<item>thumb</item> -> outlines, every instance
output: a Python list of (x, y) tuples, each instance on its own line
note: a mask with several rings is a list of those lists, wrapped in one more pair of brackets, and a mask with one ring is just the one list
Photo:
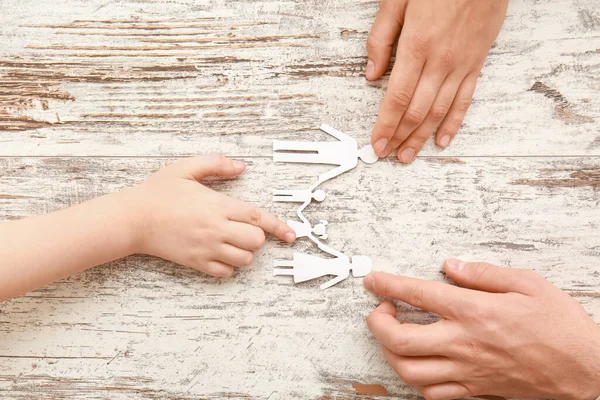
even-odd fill
[(542, 278), (531, 271), (496, 266), (488, 263), (480, 262), (467, 262), (451, 258), (446, 260), (444, 266), (444, 270), (447, 276), (463, 287), (483, 291), (495, 293), (504, 293), (515, 292), (525, 294), (532, 294), (535, 290), (536, 285)]
[(387, 314), (393, 317), (394, 318), (396, 318), (397, 312), (396, 308), (392, 303), (388, 301), (384, 301), (374, 310), (370, 313), (373, 314)]
[(246, 166), (244, 162), (230, 159), (220, 154), (210, 154), (212, 155), (200, 156), (180, 160), (167, 167), (167, 171), (175, 174), (180, 177), (185, 178), (192, 179), (199, 181), (207, 177), (214, 176), (230, 177), (239, 175), (244, 171)]
[(404, 20), (405, 11), (407, 4), (407, 0), (382, 0), (380, 7), (367, 40), (368, 64), (367, 62), (366, 78), (369, 80), (379, 79), (387, 70), (391, 55), (393, 46), (400, 34)]

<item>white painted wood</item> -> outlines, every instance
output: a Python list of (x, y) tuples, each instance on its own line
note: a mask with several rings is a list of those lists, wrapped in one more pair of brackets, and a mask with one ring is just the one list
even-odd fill
[[(81, 0), (1, 0), (0, 15), (0, 221), (47, 212), (138, 183), (171, 157), (216, 151), (244, 158), (250, 168), (242, 179), (214, 183), (215, 188), (270, 209), (285, 219), (294, 218), (294, 203), (270, 203), (274, 188), (303, 189), (329, 167), (295, 167), (272, 164), (272, 140), (326, 140), (317, 127), (325, 121), (367, 144), (387, 80), (369, 85), (364, 79), (365, 41), (377, 7), (377, 1), (309, 1)], [(459, 256), (533, 269), (572, 294), (600, 322), (600, 254), (598, 216), (600, 177), (600, 17), (596, 0), (511, 0), (507, 21), (483, 71), (472, 109), (452, 147), (441, 153), (430, 145), (415, 163), (407, 167), (389, 160), (358, 168), (323, 185), (328, 198), (305, 209), (311, 221), (329, 220), (327, 243), (348, 253), (372, 256), (375, 269), (429, 279), (444, 279), (439, 270), (444, 257)], [(369, 398), (381, 388), (352, 385), (373, 383), (398, 398), (415, 398), (386, 365), (363, 320), (379, 301), (363, 290), (359, 279), (350, 279), (326, 291), (317, 290), (321, 280), (294, 286), (288, 279), (272, 276), (272, 259), (292, 257), (292, 247), (271, 241), (258, 255), (254, 266), (223, 282), (156, 259), (138, 256), (104, 266), (0, 305), (0, 397), (8, 399), (180, 399), (221, 398), (244, 399)], [(404, 319), (425, 322), (435, 318), (402, 305)], [(298, 251), (311, 251), (311, 243), (297, 245)]]
[[(350, 398), (353, 383), (380, 384), (397, 397), (412, 398), (412, 390), (404, 387), (385, 363), (376, 343), (369, 335), (364, 319), (379, 301), (364, 291), (360, 279), (349, 279), (324, 292), (317, 288), (325, 279), (294, 285), (286, 277), (272, 277), (272, 259), (291, 257), (292, 247), (272, 241), (259, 253), (255, 264), (226, 282), (152, 258), (136, 257), (95, 269), (0, 305), (0, 392), (15, 398), (57, 398), (225, 398)], [(600, 320), (600, 278), (598, 220), (600, 158), (596, 157), (512, 158), (473, 157), (457, 159), (431, 158), (406, 166), (390, 162), (364, 165), (323, 185), (330, 197), (305, 211), (312, 221), (330, 217), (329, 244), (350, 254), (366, 254), (374, 258), (374, 269), (441, 281), (441, 263), (448, 256), (465, 256), (535, 270), (565, 290), (573, 292), (595, 319)], [(0, 160), (0, 220), (49, 211), (140, 182), (165, 159), (5, 158)], [(286, 218), (295, 214), (294, 203), (271, 203), (271, 187), (282, 182), (287, 188), (307, 184), (321, 169), (276, 166), (266, 158), (248, 158), (249, 170), (240, 180), (213, 183), (214, 188), (267, 208)], [(402, 319), (424, 322), (431, 320), (431, 316), (402, 306)], [(300, 243), (293, 248), (309, 252), (313, 250), (310, 243)]]
[[(367, 143), (386, 81), (370, 84), (364, 80), (365, 41), (377, 7), (376, 1), (358, 0), (349, 5), (345, 0), (300, 2), (215, 0), (205, 4), (194, 1), (86, 0), (56, 0), (50, 7), (37, 0), (3, 0), (0, 6), (1, 18), (0, 41), (0, 105), (1, 155), (179, 155), (218, 150), (235, 155), (268, 155), (273, 139), (306, 139), (324, 121)], [(472, 109), (458, 138), (443, 155), (600, 155), (600, 104), (597, 100), (600, 58), (600, 26), (596, 0), (574, 0), (552, 1), (512, 0), (504, 29), (484, 68)], [(429, 145), (424, 154), (438, 154), (438, 150)]]

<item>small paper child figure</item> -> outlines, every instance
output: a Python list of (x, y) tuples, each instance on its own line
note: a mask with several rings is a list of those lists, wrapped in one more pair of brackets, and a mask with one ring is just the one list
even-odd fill
[(307, 220), (307, 222), (303, 222), (288, 220), (287, 225), (291, 227), (295, 231), (297, 239), (307, 237), (316, 242), (314, 239), (313, 234), (317, 236), (321, 239), (325, 240), (327, 239), (326, 228), (328, 221), (324, 220), (319, 223), (313, 227), (311, 225)]
[[(310, 204), (313, 199), (321, 203), (326, 197), (325, 191), (319, 190), (313, 191), (311, 190), (275, 190), (273, 193), (273, 201), (278, 202), (299, 202), (304, 203), (297, 209), (297, 214), (301, 221), (302, 222), (288, 221), (288, 224), (296, 231), (297, 237), (309, 237), (314, 241), (311, 232), (317, 234), (320, 238), (324, 239), (328, 238), (325, 232), (326, 229), (327, 221), (323, 221), (313, 228), (311, 224), (303, 214), (303, 210)], [(323, 233), (315, 233), (318, 231)]]
[(327, 125), (323, 124), (320, 129), (339, 140), (335, 142), (311, 142), (289, 141), (273, 141), (274, 162), (338, 165), (338, 167), (325, 173), (320, 175), (318, 181), (311, 187), (311, 191), (322, 183), (354, 168), (358, 165), (358, 158), (369, 165), (379, 160), (372, 147), (368, 145), (360, 149), (356, 140), (342, 132)]
[(339, 257), (327, 259), (311, 255), (300, 253), (294, 253), (293, 260), (274, 260), (274, 276), (280, 275), (293, 276), (295, 284), (330, 275), (336, 276), (334, 278), (320, 286), (322, 290), (326, 289), (348, 278), (351, 272), (354, 277), (363, 277), (372, 271), (372, 261), (369, 257), (363, 256), (356, 256), (352, 257), (352, 261), (345, 255)]

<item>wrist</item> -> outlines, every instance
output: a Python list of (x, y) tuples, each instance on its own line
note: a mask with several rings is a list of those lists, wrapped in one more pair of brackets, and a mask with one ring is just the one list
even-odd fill
[(584, 392), (578, 398), (585, 400), (600, 400), (600, 326), (597, 325), (592, 321), (595, 334), (592, 338), (590, 345), (590, 356), (589, 363), (590, 361), (589, 381), (584, 383)]
[(143, 205), (140, 204), (139, 199), (134, 188), (120, 192), (114, 193), (115, 199), (118, 205), (117, 207), (119, 215), (118, 218), (124, 222), (122, 225), (123, 242), (125, 251), (127, 256), (142, 253), (143, 251), (144, 224), (146, 219)]

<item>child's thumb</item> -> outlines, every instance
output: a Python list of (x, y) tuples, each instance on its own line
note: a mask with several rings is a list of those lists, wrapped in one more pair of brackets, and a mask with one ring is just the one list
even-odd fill
[(211, 176), (222, 176), (226, 177), (239, 175), (244, 171), (246, 166), (244, 162), (230, 159), (220, 154), (212, 154), (210, 155), (193, 157), (178, 161), (169, 167), (172, 171), (182, 177), (191, 177), (198, 181)]

